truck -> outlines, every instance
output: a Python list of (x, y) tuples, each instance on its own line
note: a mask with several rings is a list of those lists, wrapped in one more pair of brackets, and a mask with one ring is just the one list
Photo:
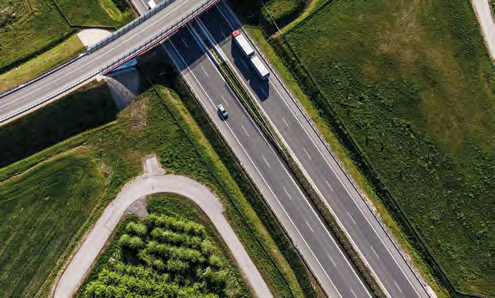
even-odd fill
[(249, 58), (254, 55), (254, 51), (253, 49), (246, 38), (241, 32), (240, 30), (235, 30), (232, 34), (233, 39), (234, 39), (238, 46), (239, 46), (246, 57)]
[(269, 76), (270, 73), (262, 62), (257, 56), (253, 56), (250, 60), (254, 68), (261, 79), (266, 80)]

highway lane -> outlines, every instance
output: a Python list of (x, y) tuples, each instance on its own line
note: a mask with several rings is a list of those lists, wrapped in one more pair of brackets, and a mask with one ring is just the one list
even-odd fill
[(232, 31), (240, 28), (241, 24), (227, 7), (222, 3), (197, 19), (199, 23), (197, 27), (202, 28), (211, 41), (219, 47), (245, 84), (252, 93), (299, 163), (314, 186), (349, 236), (354, 245), (377, 278), (386, 292), (391, 297), (428, 297), (428, 293), (423, 286), (370, 209), (361, 198), (341, 169), (325, 147), (293, 101), (281, 82), (272, 73), (268, 81), (261, 81), (246, 58), (228, 35)]
[[(201, 42), (195, 32), (189, 26), (164, 43), (165, 48), (181, 73), (227, 142), (241, 162), (244, 168), (259, 188), (269, 205), (288, 233), (303, 257), (319, 280), (326, 293), (331, 297), (370, 297), (370, 293), (359, 278), (351, 265), (325, 227), (282, 161), (274, 151), (225, 82), (210, 58), (205, 53), (205, 49), (200, 46)], [(217, 115), (217, 104), (223, 104), (229, 113), (229, 118), (223, 122)]]
[(59, 91), (69, 87), (92, 75), (103, 67), (116, 60), (134, 48), (145, 43), (147, 41), (163, 30), (173, 25), (189, 12), (200, 6), (206, 0), (176, 0), (147, 20), (102, 48), (66, 66), (61, 68), (49, 75), (17, 91), (0, 98), (0, 124), (6, 124), (1, 120), (29, 107), (34, 103), (58, 94)]

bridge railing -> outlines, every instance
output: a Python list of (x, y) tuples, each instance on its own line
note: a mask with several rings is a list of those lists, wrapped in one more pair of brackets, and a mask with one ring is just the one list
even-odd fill
[[(34, 108), (47, 103), (95, 77), (99, 74), (108, 72), (141, 54), (171, 35), (177, 31), (195, 17), (220, 1), (221, 0), (206, 0), (200, 5), (172, 25), (157, 34), (145, 42), (129, 51), (125, 54), (103, 67), (98, 69), (82, 79), (62, 89), (58, 90), (52, 94), (31, 104), (30, 105), (0, 119), (0, 124), (10, 120)], [(76, 60), (89, 53), (89, 51), (82, 55), (43, 75), (31, 81), (20, 86), (14, 90), (9, 91), (1, 95), (0, 98), (17, 90), (35, 82), (40, 79), (47, 76), (62, 67), (74, 62)], [(153, 10), (148, 12), (148, 16), (145, 20), (149, 19), (152, 13), (157, 14), (155, 13), (161, 9), (157, 7)], [(97, 46), (101, 47), (112, 41), (107, 39), (103, 45), (103, 43)], [(171, 0), (166, 2), (167, 4), (162, 4), (162, 8), (176, 0)], [(133, 28), (144, 21), (139, 21), (139, 23), (134, 23), (132, 28)], [(115, 32), (120, 36), (124, 34), (123, 31), (119, 33)], [(130, 27), (129, 27), (126, 32), (130, 31)], [(95, 51), (94, 47), (92, 51)]]

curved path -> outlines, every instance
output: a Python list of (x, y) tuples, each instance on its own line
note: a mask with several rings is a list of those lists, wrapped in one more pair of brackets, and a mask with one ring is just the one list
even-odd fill
[(273, 297), (269, 289), (259, 272), (245, 250), (237, 236), (223, 215), (223, 207), (219, 199), (205, 186), (187, 177), (172, 175), (159, 175), (155, 176), (142, 176), (124, 186), (116, 198), (104, 211), (60, 278), (56, 287), (54, 297), (59, 298), (71, 297), (75, 293), (114, 230), (129, 206), (139, 199), (148, 195), (159, 193), (175, 193), (187, 197), (197, 204), (209, 217), (231, 251), (243, 273), (259, 297)]

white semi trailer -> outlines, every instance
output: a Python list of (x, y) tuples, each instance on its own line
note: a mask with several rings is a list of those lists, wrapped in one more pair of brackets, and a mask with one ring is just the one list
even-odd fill
[(249, 58), (250, 57), (254, 55), (254, 51), (253, 49), (243, 34), (238, 30), (237, 30), (232, 33), (233, 40), (234, 39), (237, 44), (241, 49), (245, 56)]
[(260, 57), (254, 56), (250, 59), (251, 61), (251, 63), (259, 76), (260, 76), (261, 79), (265, 80), (269, 77), (269, 73), (270, 74), (268, 70), (259, 58)]

